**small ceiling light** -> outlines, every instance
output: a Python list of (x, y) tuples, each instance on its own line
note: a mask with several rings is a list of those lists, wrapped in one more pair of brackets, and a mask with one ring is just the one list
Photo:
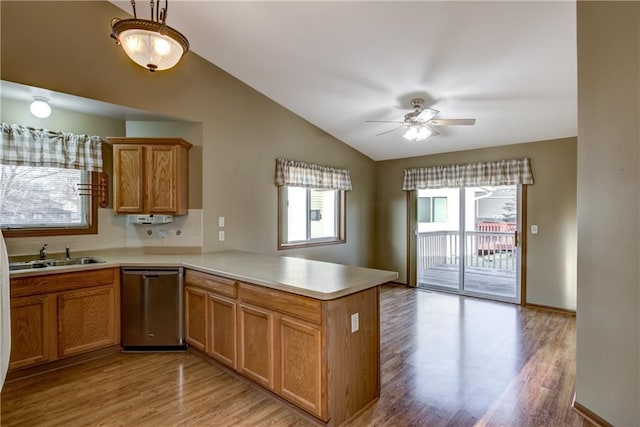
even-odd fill
[(52, 111), (47, 98), (38, 96), (33, 96), (34, 100), (30, 105), (30, 111), (35, 117), (40, 118), (46, 118), (50, 116)]
[(165, 70), (174, 67), (189, 49), (189, 43), (186, 37), (176, 30), (166, 25), (168, 5), (168, 0), (165, 0), (165, 7), (160, 9), (160, 0), (156, 0), (154, 17), (154, 1), (151, 0), (151, 20), (137, 19), (135, 4), (135, 0), (131, 0), (134, 18), (122, 20), (115, 17), (111, 22), (112, 31), (111, 36), (118, 44), (122, 46), (126, 54), (136, 63), (152, 72), (159, 70)]
[(432, 135), (432, 131), (429, 127), (425, 126), (411, 126), (407, 132), (402, 136), (406, 139), (412, 141), (421, 141), (426, 139)]

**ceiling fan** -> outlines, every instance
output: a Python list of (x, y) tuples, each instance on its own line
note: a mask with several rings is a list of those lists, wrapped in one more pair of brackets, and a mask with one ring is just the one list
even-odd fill
[(438, 126), (459, 125), (475, 125), (475, 119), (440, 119), (434, 118), (439, 114), (438, 110), (424, 107), (424, 98), (415, 98), (410, 101), (414, 111), (404, 114), (404, 121), (365, 121), (368, 123), (397, 123), (402, 125), (398, 127), (375, 135), (377, 136), (392, 132), (404, 128), (408, 129), (403, 136), (406, 139), (413, 141), (421, 141), (431, 136), (436, 136), (440, 134), (433, 128)]

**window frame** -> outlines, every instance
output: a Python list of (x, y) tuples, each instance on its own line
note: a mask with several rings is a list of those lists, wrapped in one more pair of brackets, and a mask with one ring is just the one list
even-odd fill
[[(337, 230), (337, 237), (308, 239), (303, 241), (286, 242), (287, 226), (287, 199), (286, 195), (289, 187), (294, 186), (277, 186), (278, 212), (278, 234), (277, 249), (280, 250), (309, 247), (342, 244), (346, 243), (346, 190), (333, 190), (337, 192), (336, 220)], [(309, 216), (309, 207), (307, 210)], [(310, 203), (309, 199), (306, 203)]]
[[(77, 235), (81, 235), (98, 234), (98, 195), (94, 193), (90, 196), (88, 201), (89, 205), (89, 223), (87, 226), (49, 227), (23, 227), (17, 228), (5, 227), (1, 227), (0, 230), (5, 238), (24, 237), (54, 236)], [(98, 172), (90, 172), (90, 183), (92, 186), (98, 183)]]

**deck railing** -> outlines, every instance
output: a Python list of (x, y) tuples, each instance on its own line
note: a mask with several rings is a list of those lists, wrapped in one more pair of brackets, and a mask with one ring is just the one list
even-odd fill
[[(474, 266), (509, 271), (514, 271), (516, 267), (515, 240), (514, 232), (498, 232), (474, 231), (465, 233), (464, 239), (465, 249), (465, 266)], [(435, 267), (439, 265), (458, 265), (461, 253), (460, 246), (460, 233), (456, 231), (437, 231), (433, 232), (419, 232), (417, 243), (418, 265), (419, 270)]]

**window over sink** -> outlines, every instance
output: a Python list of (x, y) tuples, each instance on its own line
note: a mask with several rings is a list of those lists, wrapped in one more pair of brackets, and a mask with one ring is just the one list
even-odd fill
[(91, 184), (91, 173), (79, 170), (47, 167), (14, 166), (0, 165), (0, 226), (8, 231), (30, 229), (74, 228), (81, 229), (90, 227), (92, 222), (91, 213), (91, 201), (89, 197), (82, 197), (78, 185)]
[(97, 234), (97, 194), (94, 190), (98, 180), (98, 173), (102, 171), (102, 155), (101, 140), (98, 136), (76, 135), (66, 132), (59, 132), (2, 123), (2, 144), (0, 148), (0, 226), (5, 237), (87, 234)]

